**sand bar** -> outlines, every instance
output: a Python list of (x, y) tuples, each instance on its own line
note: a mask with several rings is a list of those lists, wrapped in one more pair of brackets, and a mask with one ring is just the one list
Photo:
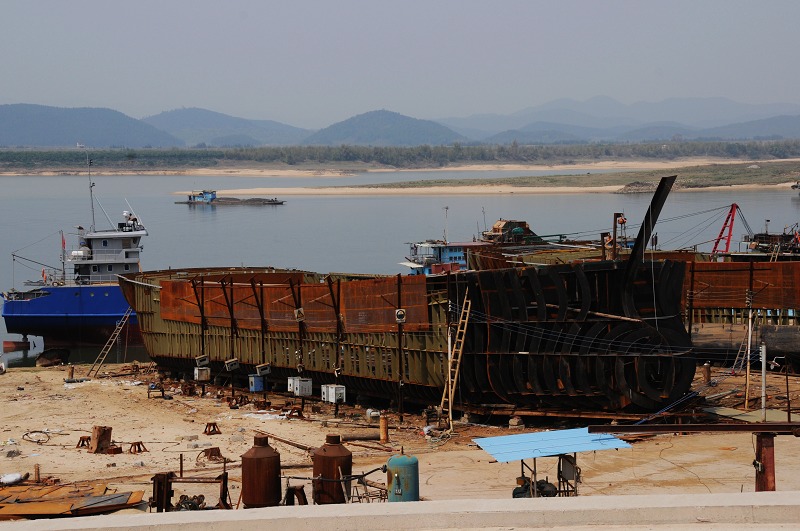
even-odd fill
[[(397, 168), (360, 163), (338, 167), (319, 165), (304, 167), (300, 166), (296, 167), (283, 164), (260, 164), (253, 162), (231, 165), (222, 165), (210, 167), (173, 169), (169, 168), (131, 169), (96, 168), (95, 173), (103, 175), (186, 175), (252, 177), (291, 177), (306, 178), (311, 177), (332, 178), (361, 173), (416, 172), (500, 171), (588, 171), (668, 170), (694, 166), (718, 165), (757, 164), (766, 161), (751, 161), (705, 157), (697, 157), (661, 161), (643, 160), (611, 160), (578, 162), (570, 164), (483, 164), (453, 165), (431, 168)], [(74, 168), (44, 168), (33, 170), (15, 170), (0, 171), (0, 176), (40, 175), (47, 176), (85, 174), (85, 167)], [(800, 159), (781, 159), (781, 162), (800, 162)]]
[[(411, 196), (498, 195), (561, 194), (592, 193), (614, 193), (620, 191), (625, 185), (600, 186), (592, 187), (562, 186), (520, 187), (505, 185), (487, 185), (414, 187), (393, 188), (385, 187), (306, 187), (227, 189), (217, 190), (218, 196), (267, 196), (271, 197), (292, 196), (312, 196), (316, 195), (333, 196)], [(753, 191), (768, 188), (789, 189), (793, 183), (782, 183), (775, 185), (754, 184), (725, 186), (712, 186), (700, 188), (677, 188), (673, 192), (711, 192), (725, 190)], [(186, 195), (189, 191), (175, 192), (175, 195)]]

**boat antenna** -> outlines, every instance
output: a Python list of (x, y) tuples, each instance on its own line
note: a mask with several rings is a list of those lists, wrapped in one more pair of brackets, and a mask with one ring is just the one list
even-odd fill
[(79, 143), (78, 146), (83, 147), (85, 154), (86, 158), (87, 172), (89, 179), (89, 184), (90, 198), (92, 219), (92, 223), (90, 229), (91, 232), (94, 232), (95, 228), (95, 216), (94, 205), (93, 190), (94, 184), (91, 177), (91, 165), (93, 164), (93, 160), (89, 156), (88, 151), (85, 146)]
[[(98, 197), (96, 201), (98, 205), (103, 213), (109, 225), (113, 228), (114, 224), (110, 217), (107, 213), (102, 205)], [(117, 230), (119, 229), (114, 229)]]
[(444, 243), (447, 244), (447, 222), (449, 206), (444, 206), (443, 209), (445, 213), (445, 217), (444, 236)]
[(484, 224), (484, 231), (486, 231), (488, 230), (487, 226), (486, 221), (485, 207), (482, 207), (483, 218)]

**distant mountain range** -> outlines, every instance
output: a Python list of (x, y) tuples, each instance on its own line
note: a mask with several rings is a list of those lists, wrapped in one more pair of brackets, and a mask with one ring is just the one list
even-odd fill
[(343, 145), (400, 146), (433, 145), (450, 145), (457, 142), (468, 142), (469, 139), (434, 121), (414, 119), (394, 112), (381, 110), (368, 112), (334, 124), (307, 137), (302, 143), (306, 145)]
[(0, 105), (0, 147), (45, 147), (49, 148), (74, 146), (78, 143), (96, 147), (166, 147), (184, 145), (183, 141), (158, 128), (114, 110), (101, 108), (63, 108), (26, 104)]
[(110, 109), (96, 108), (61, 108), (29, 104), (0, 105), (0, 147), (11, 148), (41, 147), (50, 148), (70, 147), (79, 143), (98, 148), (121, 147), (140, 148), (320, 145), (415, 146), (419, 145), (496, 144), (636, 143), (684, 140), (714, 140), (737, 141), (768, 139), (800, 139), (800, 104), (743, 104), (722, 98), (685, 98), (626, 105), (607, 97), (597, 97), (586, 101), (561, 99), (506, 115), (486, 114), (430, 120), (418, 119), (385, 110), (366, 112), (317, 131), (300, 128), (274, 121), (239, 118), (200, 108), (186, 108), (168, 111), (139, 120)]
[(145, 118), (142, 121), (184, 141), (186, 145), (235, 146), (283, 145), (298, 145), (313, 132), (270, 120), (250, 120), (231, 116), (199, 108), (186, 108), (161, 113), (157, 115)]

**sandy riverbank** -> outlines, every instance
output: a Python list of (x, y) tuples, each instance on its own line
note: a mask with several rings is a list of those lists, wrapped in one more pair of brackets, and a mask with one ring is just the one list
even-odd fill
[[(222, 472), (223, 464), (202, 457), (205, 448), (219, 447), (221, 454), (232, 461), (225, 466), (231, 474), (231, 496), (235, 504), (240, 491), (240, 456), (251, 447), (257, 429), (313, 447), (321, 446), (327, 433), (349, 435), (377, 433), (377, 427), (366, 427), (365, 409), (343, 406), (340, 419), (334, 419), (332, 407), (315, 401), (306, 402), (306, 419), (288, 419), (258, 412), (251, 404), (233, 410), (214, 392), (205, 397), (182, 395), (177, 382), (166, 384), (171, 400), (147, 396), (147, 385), (154, 376), (132, 375), (94, 379), (81, 383), (64, 383), (68, 368), (12, 368), (0, 376), (2, 423), (0, 441), (0, 474), (33, 472), (35, 463), (40, 465), (42, 476), (56, 476), (63, 482), (102, 480), (121, 490), (145, 490), (145, 500), (152, 491), (151, 477), (157, 472), (178, 471), (180, 455), (184, 455), (185, 475), (213, 477)], [(581, 495), (723, 493), (753, 492), (754, 488), (753, 443), (750, 433), (709, 433), (684, 436), (672, 433), (642, 440), (625, 450), (579, 454), (578, 463), (583, 472)], [(430, 500), (497, 498), (509, 498), (520, 470), (518, 462), (498, 463), (472, 442), (472, 438), (521, 433), (503, 426), (459, 425), (451, 438), (429, 439), (421, 432), (424, 422), (419, 415), (407, 414), (402, 429), (391, 428), (389, 444), (382, 445), (376, 441), (358, 441), (348, 445), (354, 456), (353, 472), (368, 471), (385, 463), (387, 458), (401, 449), (419, 459), (420, 494)], [(783, 435), (774, 441), (778, 490), (800, 490), (800, 439)], [(119, 455), (91, 454), (77, 446), (81, 436), (92, 434), (92, 426), (111, 426), (113, 439), (123, 450)], [(275, 440), (269, 441), (280, 453), (285, 475), (308, 477), (312, 473), (308, 452)], [(744, 375), (729, 377), (730, 369), (714, 368), (713, 379), (721, 379), (718, 385), (700, 392), (723, 395), (723, 400), (742, 401), (733, 394), (743, 389)], [(769, 373), (770, 414), (781, 420), (786, 403), (784, 375)], [(539, 474), (556, 479), (556, 458), (539, 459)], [(565, 425), (534, 417), (526, 419), (531, 431)], [(797, 376), (789, 379), (791, 402), (796, 403), (800, 386)], [(208, 435), (203, 432), (207, 422), (216, 422), (221, 434)], [(289, 396), (270, 393), (272, 404), (282, 407)], [(128, 453), (133, 442), (141, 441), (148, 451), (136, 454)], [(200, 485), (180, 485), (178, 493), (196, 494)], [(87, 366), (77, 366), (75, 376), (84, 376)], [(371, 479), (384, 482), (385, 476), (377, 472)], [(311, 412), (311, 406), (321, 405), (319, 412)], [(392, 416), (390, 425), (397, 426), (397, 416)], [(702, 387), (699, 373), (694, 386)], [(214, 488), (205, 494), (212, 500)], [(118, 372), (121, 366), (107, 367)], [(596, 423), (585, 419), (583, 425)]]
[[(763, 164), (765, 161), (749, 161), (713, 158), (686, 158), (666, 161), (638, 160), (614, 160), (579, 162), (571, 164), (475, 164), (428, 168), (400, 169), (362, 164), (356, 164), (346, 167), (340, 164), (329, 166), (315, 165), (292, 167), (282, 164), (265, 164), (249, 163), (198, 168), (130, 170), (98, 169), (98, 174), (112, 176), (203, 176), (252, 178), (320, 178), (320, 185), (304, 187), (289, 187), (217, 188), (218, 196), (265, 196), (269, 197), (315, 195), (338, 196), (375, 196), (396, 195), (400, 196), (538, 194), (591, 193), (614, 193), (620, 191), (627, 183), (588, 186), (575, 180), (575, 172), (604, 172), (663, 171), (665, 175), (678, 172), (681, 168), (720, 165)], [(362, 173), (461, 172), (536, 172), (545, 170), (556, 172), (565, 171), (564, 185), (555, 185), (551, 182), (559, 176), (549, 176), (546, 186), (514, 186), (507, 184), (483, 184), (477, 185), (454, 183), (450, 185), (433, 186), (357, 187), (325, 186), (325, 180)], [(743, 191), (761, 189), (765, 187), (789, 188), (795, 181), (776, 184), (753, 184), (699, 187), (683, 187), (676, 185), (672, 192), (714, 191), (735, 189)], [(0, 176), (39, 176), (84, 175), (83, 169), (69, 169), (65, 170), (46, 168), (33, 171), (0, 171)], [(187, 195), (191, 190), (174, 192), (174, 195)], [(787, 159), (779, 162), (800, 162), (800, 159)]]
[[(445, 186), (392, 188), (384, 187), (377, 188), (363, 187), (322, 187), (256, 188), (222, 189), (217, 191), (218, 196), (260, 196), (273, 197), (322, 195), (329, 196), (434, 196), (475, 195), (546, 194), (595, 193), (614, 193), (620, 191), (625, 185), (587, 187), (567, 186), (552, 186), (518, 187), (506, 185), (476, 185), (474, 186)], [(789, 189), (793, 183), (783, 183), (775, 185), (748, 185), (714, 186), (699, 188), (677, 188), (673, 192), (710, 192), (724, 190), (762, 190), (766, 188)], [(189, 191), (175, 192), (175, 195), (187, 195)]]
[[(266, 196), (273, 197), (318, 195), (333, 196), (405, 196), (432, 195), (436, 196), (449, 195), (483, 195), (534, 194), (587, 193), (612, 193), (618, 191), (623, 186), (605, 186), (581, 188), (577, 187), (521, 187), (486, 185), (477, 186), (447, 186), (391, 188), (387, 187), (374, 188), (366, 187), (322, 187), (260, 188), (246, 188), (217, 190), (218, 196)], [(175, 195), (183, 195), (189, 192), (179, 192)]]
[[(423, 171), (427, 172), (490, 171), (494, 172), (511, 171), (595, 171), (667, 170), (696, 166), (746, 164), (764, 162), (703, 157), (677, 159), (665, 161), (639, 160), (617, 160), (589, 161), (566, 164), (485, 164), (453, 165), (431, 168), (411, 168), (401, 169), (363, 164), (342, 165), (342, 163), (327, 165), (290, 166), (283, 164), (260, 164), (253, 162), (197, 168), (188, 168), (118, 169), (96, 168), (95, 172), (104, 175), (210, 175), (214, 176), (302, 178), (315, 177), (337, 177), (365, 172), (374, 173)], [(0, 171), (0, 176), (40, 175), (45, 176), (68, 175), (85, 175), (85, 168), (42, 168), (34, 170), (20, 170)], [(780, 162), (800, 161), (800, 159), (785, 159)]]

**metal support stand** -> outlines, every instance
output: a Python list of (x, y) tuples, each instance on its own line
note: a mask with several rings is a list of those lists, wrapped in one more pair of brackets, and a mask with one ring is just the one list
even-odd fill
[(774, 445), (775, 433), (758, 433), (756, 436), (756, 458), (753, 463), (756, 470), (755, 487), (755, 492), (772, 491), (776, 491), (775, 470)]

